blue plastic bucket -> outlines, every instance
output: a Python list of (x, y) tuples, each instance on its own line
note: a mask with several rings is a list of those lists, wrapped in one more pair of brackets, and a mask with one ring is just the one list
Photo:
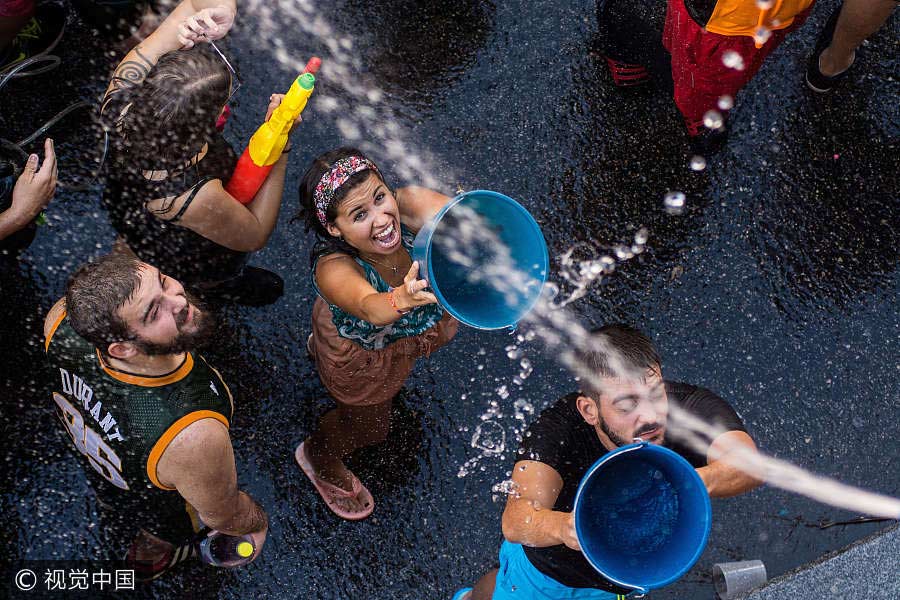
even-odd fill
[(583, 477), (576, 495), (574, 506), (576, 531), (584, 556), (599, 573), (616, 584), (644, 592), (663, 587), (679, 579), (696, 563), (706, 546), (711, 525), (711, 505), (705, 486), (690, 463), (674, 452), (662, 447), (643, 442), (622, 447), (605, 455), (594, 464)]
[[(525, 208), (511, 198), (493, 191), (476, 190), (459, 195), (442, 208), (417, 234), (414, 242), (413, 257), (420, 263), (420, 275), (426, 278), (440, 305), (462, 323), (478, 329), (497, 329), (515, 326), (537, 301), (548, 274), (549, 258), (545, 241), (538, 225)], [(512, 279), (505, 278), (501, 290), (490, 280), (473, 280), (473, 273), (484, 273), (485, 267), (496, 266), (498, 249), (508, 255), (512, 268), (505, 273), (515, 272)], [(460, 249), (471, 264), (465, 265), (453, 258), (451, 248)], [(470, 210), (477, 215), (478, 226), (473, 229)], [(484, 242), (495, 237), (503, 247)]]

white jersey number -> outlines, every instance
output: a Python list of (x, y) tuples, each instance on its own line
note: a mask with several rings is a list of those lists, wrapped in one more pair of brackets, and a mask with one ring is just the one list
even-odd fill
[(87, 457), (93, 468), (112, 484), (124, 490), (129, 490), (128, 486), (121, 474), (121, 461), (116, 454), (93, 429), (85, 425), (82, 416), (62, 394), (54, 392), (53, 396), (62, 413), (62, 421), (76, 448)]

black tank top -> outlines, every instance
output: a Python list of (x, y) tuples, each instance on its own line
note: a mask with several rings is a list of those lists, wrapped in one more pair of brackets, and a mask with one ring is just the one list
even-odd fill
[[(186, 284), (221, 281), (237, 275), (247, 259), (247, 254), (226, 248), (179, 224), (179, 220), (201, 187), (216, 178), (227, 183), (237, 162), (237, 156), (221, 135), (216, 135), (210, 140), (207, 153), (193, 165), (160, 181), (149, 181), (128, 153), (112, 149), (112, 166), (103, 196), (103, 203), (108, 211), (112, 225), (124, 239), (131, 250), (142, 260), (157, 267), (160, 271)], [(188, 191), (192, 192), (174, 219), (164, 220), (154, 215), (147, 203), (153, 200), (181, 195)]]

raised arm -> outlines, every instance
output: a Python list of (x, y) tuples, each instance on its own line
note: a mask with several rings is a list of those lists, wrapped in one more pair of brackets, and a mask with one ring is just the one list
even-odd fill
[(704, 482), (710, 497), (729, 497), (742, 494), (760, 486), (763, 482), (747, 474), (735, 466), (741, 461), (740, 454), (747, 451), (757, 453), (757, 448), (751, 437), (746, 432), (734, 430), (725, 432), (716, 437), (707, 452), (708, 465), (697, 469), (698, 474)]
[(120, 88), (139, 83), (143, 80), (162, 55), (179, 49), (192, 47), (200, 31), (211, 39), (220, 39), (231, 29), (236, 13), (236, 0), (182, 0), (150, 36), (126, 54), (115, 70), (106, 92), (106, 97)]
[(350, 257), (344, 254), (334, 254), (320, 258), (315, 271), (316, 283), (321, 293), (329, 303), (336, 305), (345, 311), (376, 326), (385, 326), (397, 320), (402, 316), (398, 310), (406, 311), (418, 306), (435, 303), (436, 299), (433, 294), (423, 291), (428, 281), (417, 279), (418, 269), (418, 262), (414, 262), (405, 276), (403, 285), (390, 292), (380, 293), (368, 282), (360, 266)]
[(562, 488), (563, 480), (557, 471), (544, 463), (528, 460), (517, 462), (514, 468), (512, 479), (517, 486), (516, 495), (509, 496), (502, 518), (502, 531), (506, 540), (534, 547), (544, 547), (564, 544), (570, 548), (580, 551), (574, 524), (574, 513), (551, 510)]
[(197, 510), (202, 521), (209, 527), (230, 535), (252, 534), (258, 555), (265, 541), (268, 526), (266, 513), (249, 495), (239, 490), (232, 446), (228, 432), (224, 425), (216, 420), (206, 418), (191, 424), (176, 436), (165, 451), (157, 464), (157, 477), (162, 484), (177, 489), (178, 493)]
[(410, 186), (396, 189), (395, 196), (399, 206), (401, 223), (414, 232), (418, 232), (425, 223), (433, 217), (452, 199), (445, 195), (426, 188), (415, 186)]
[[(148, 208), (161, 220), (179, 219), (178, 223), (219, 244), (235, 251), (247, 252), (259, 250), (265, 246), (278, 220), (283, 192), (288, 156), (285, 151), (278, 159), (251, 203), (247, 206), (240, 203), (224, 189), (225, 182), (214, 180), (204, 185), (191, 200), (193, 190), (189, 190), (177, 198), (159, 199), (148, 202)], [(284, 98), (284, 94), (272, 94), (265, 118), (266, 122)]]

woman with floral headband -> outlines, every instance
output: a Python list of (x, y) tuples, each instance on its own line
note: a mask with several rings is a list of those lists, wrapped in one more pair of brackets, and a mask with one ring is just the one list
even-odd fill
[(383, 441), (389, 433), (391, 402), (408, 377), (418, 357), (428, 356), (455, 336), (459, 323), (440, 308), (434, 295), (426, 291), (427, 282), (418, 278), (419, 266), (410, 256), (413, 235), (451, 199), (446, 196), (420, 187), (389, 188), (377, 167), (355, 148), (340, 148), (317, 157), (300, 184), (301, 215), (319, 238), (311, 256), (313, 283), (318, 295), (314, 305), (308, 347), (324, 384), (338, 405), (321, 418), (318, 430), (296, 448), (295, 459), (333, 512), (345, 519), (356, 520), (370, 516), (375, 505), (371, 494), (341, 460), (356, 449)]

